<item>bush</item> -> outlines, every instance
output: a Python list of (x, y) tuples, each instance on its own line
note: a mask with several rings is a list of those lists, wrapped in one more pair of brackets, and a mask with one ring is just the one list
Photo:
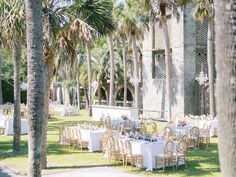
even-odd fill
[[(14, 88), (12, 82), (7, 82), (3, 80), (2, 81), (2, 88), (3, 100), (3, 104), (8, 102), (13, 103), (14, 103)], [(21, 93), (21, 103), (25, 103), (26, 105), (27, 99), (27, 92), (26, 90), (22, 90)]]

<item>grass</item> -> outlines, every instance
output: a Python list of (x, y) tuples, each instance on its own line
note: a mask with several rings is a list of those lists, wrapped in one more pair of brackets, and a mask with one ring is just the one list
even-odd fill
[[(102, 154), (98, 152), (90, 153), (86, 151), (82, 151), (76, 150), (72, 148), (65, 148), (58, 145), (59, 138), (58, 133), (58, 129), (59, 125), (63, 123), (69, 125), (75, 125), (78, 123), (89, 123), (98, 124), (98, 122), (95, 122), (90, 119), (86, 111), (81, 111), (79, 116), (73, 117), (54, 117), (49, 120), (48, 131), (48, 169), (43, 170), (43, 174), (47, 174), (56, 172), (65, 171), (78, 168), (85, 168), (101, 166), (116, 166), (116, 164), (110, 162), (106, 159), (102, 158)], [(189, 163), (187, 168), (181, 167), (177, 170), (168, 169), (163, 172), (162, 170), (147, 172), (144, 170), (137, 169), (131, 170), (131, 168), (123, 168), (118, 166), (117, 168), (121, 168), (121, 170), (130, 172), (142, 176), (163, 176), (174, 177), (193, 176), (191, 177), (200, 176), (206, 177), (215, 176), (220, 176), (220, 172), (218, 156), (217, 143), (217, 138), (212, 138), (210, 147), (207, 148), (205, 147), (199, 150), (190, 150), (189, 155)], [(27, 135), (23, 135), (21, 139), (21, 153), (15, 156), (12, 152), (12, 136), (0, 136), (0, 165), (8, 166), (8, 167), (17, 172), (24, 174), (26, 174), (27, 170)], [(159, 128), (163, 129), (165, 123), (162, 123)]]

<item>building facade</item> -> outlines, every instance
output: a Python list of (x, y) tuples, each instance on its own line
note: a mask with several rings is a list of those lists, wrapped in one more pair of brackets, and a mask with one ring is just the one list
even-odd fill
[[(180, 13), (180, 19), (178, 20), (173, 16), (169, 15), (167, 19), (168, 29), (171, 49), (172, 63), (171, 69), (172, 73), (171, 83), (172, 89), (172, 116), (183, 116), (187, 114), (192, 114), (196, 115), (205, 113), (206, 115), (209, 111), (209, 100), (207, 91), (207, 87), (201, 88), (195, 79), (202, 69), (206, 75), (208, 71), (207, 64), (207, 21), (201, 22), (194, 20), (191, 14), (191, 10), (190, 8)], [(150, 27), (144, 38), (143, 45), (143, 57), (142, 62), (143, 72), (142, 76), (143, 80), (142, 96), (143, 102), (143, 113), (153, 117), (166, 117), (167, 104), (165, 80), (166, 73), (165, 64), (165, 54), (162, 29), (159, 24), (158, 19), (154, 23), (150, 24)], [(204, 94), (204, 101), (201, 105), (201, 100)]]

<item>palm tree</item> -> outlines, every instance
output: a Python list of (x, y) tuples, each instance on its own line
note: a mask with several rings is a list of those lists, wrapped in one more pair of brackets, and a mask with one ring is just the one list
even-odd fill
[(16, 1), (18, 2), (12, 1), (2, 1), (0, 4), (3, 8), (3, 12), (1, 12), (1, 26), (0, 24), (1, 32), (1, 38), (4, 44), (12, 47), (12, 57), (14, 68), (14, 118), (13, 127), (14, 132), (13, 141), (13, 152), (15, 153), (19, 153), (20, 149), (21, 124), (20, 103), (20, 73), (21, 53), (21, 49), (23, 41), (25, 28), (24, 27), (24, 20), (25, 18), (23, 2), (21, 1)]
[(124, 108), (126, 106), (127, 98), (127, 60), (126, 43), (126, 35), (124, 23), (125, 15), (123, 12), (124, 10), (124, 4), (122, 3), (115, 7), (114, 12), (115, 18), (117, 22), (117, 31), (121, 39), (122, 48), (123, 64), (123, 68), (124, 74), (123, 72), (124, 78), (124, 97), (123, 104)]
[(3, 104), (3, 100), (2, 89), (2, 62), (3, 58), (1, 52), (0, 54), (0, 105)]
[(109, 98), (109, 106), (113, 106), (114, 104), (114, 81), (115, 83), (114, 78), (115, 80), (114, 76), (115, 72), (114, 74), (115, 68), (115, 61), (114, 46), (113, 41), (111, 33), (109, 36), (108, 34), (108, 39), (110, 58), (110, 83)]
[(228, 0), (215, 0), (215, 18), (216, 40), (216, 68), (217, 72), (216, 89), (216, 94), (218, 125), (219, 129), (218, 133), (219, 139), (218, 147), (219, 145), (219, 152), (221, 171), (223, 177), (232, 177), (236, 176), (236, 170), (235, 166), (236, 156), (235, 150), (236, 144), (235, 138), (236, 132), (235, 126), (236, 122), (236, 92), (235, 88), (236, 78), (235, 70), (236, 72), (235, 51), (235, 31), (236, 27), (235, 18), (235, 2)]
[(43, 50), (42, 15), (42, 1), (29, 0), (25, 0), (26, 25), (27, 31), (26, 29), (27, 35), (27, 45), (28, 77), (28, 90), (27, 94), (28, 116), (28, 131), (29, 129), (28, 136), (28, 154), (29, 158), (28, 169), (28, 176), (33, 177), (41, 177), (41, 155), (42, 145), (41, 147), (42, 137), (43, 119), (45, 93), (44, 73)]
[(131, 41), (133, 57), (134, 65), (134, 73), (133, 75), (134, 79), (133, 85), (134, 83), (135, 92), (134, 97), (135, 107), (139, 109), (140, 107), (139, 99), (140, 95), (139, 87), (140, 82), (139, 73), (139, 59), (137, 46), (136, 42), (142, 35), (144, 31), (147, 27), (146, 14), (144, 13), (140, 13), (139, 5), (138, 7), (137, 4), (139, 3), (132, 0), (127, 0), (129, 1), (126, 1), (124, 10), (123, 11), (123, 15), (124, 19), (123, 21), (124, 29), (127, 35), (130, 36), (130, 41)]
[[(92, 28), (87, 28), (83, 33), (81, 36), (84, 41), (84, 43), (87, 55), (88, 77), (88, 81), (89, 113), (90, 117), (92, 114), (92, 72), (91, 61), (90, 46), (90, 42), (92, 37), (92, 33), (96, 30), (100, 35), (104, 35), (109, 33), (113, 31), (115, 27), (114, 28), (114, 23), (112, 19), (112, 10), (113, 6), (111, 1), (109, 0), (84, 0), (86, 1), (79, 0), (81, 1), (77, 1), (70, 7), (70, 11), (71, 11), (73, 15), (89, 24)], [(75, 21), (74, 26), (75, 27), (80, 25), (82, 23), (79, 23)], [(94, 28), (95, 30), (92, 29)], [(74, 30), (77, 31), (79, 30)]]
[[(3, 57), (1, 51), (0, 52), (0, 105), (3, 104), (3, 100), (2, 89), (2, 63)], [(2, 49), (2, 45), (0, 41), (0, 49)]]
[[(94, 48), (91, 52), (91, 54), (93, 59), (94, 73), (93, 77), (97, 82), (98, 83), (97, 88), (99, 104), (101, 104), (101, 88), (103, 88), (107, 94), (108, 92), (108, 84), (107, 82), (110, 78), (110, 63), (111, 61), (109, 56), (110, 52), (110, 50), (106, 48), (108, 48), (106, 42), (104, 45), (100, 46), (98, 47), (100, 48)], [(115, 80), (114, 84), (116, 88), (121, 85), (121, 83), (123, 80), (123, 74), (122, 76), (123, 70), (122, 65), (121, 52), (117, 49), (119, 48), (115, 48), (114, 51), (114, 55), (116, 59), (115, 63), (114, 64), (114, 80)], [(107, 102), (109, 102), (108, 97), (108, 93), (107, 96)]]
[(213, 59), (214, 49), (214, 13), (213, 0), (194, 0), (195, 4), (196, 4), (193, 10), (193, 17), (198, 20), (202, 21), (204, 20), (208, 20), (208, 31), (207, 48), (207, 52), (208, 70), (209, 80), (210, 100), (210, 113), (214, 118), (215, 116), (215, 106), (214, 87), (214, 78), (213, 69), (214, 63)]

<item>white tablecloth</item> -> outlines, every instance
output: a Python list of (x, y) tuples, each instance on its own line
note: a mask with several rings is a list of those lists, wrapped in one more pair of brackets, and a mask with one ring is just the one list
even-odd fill
[(58, 115), (65, 116), (76, 116), (77, 114), (77, 109), (74, 107), (67, 107), (61, 106), (63, 107), (58, 107), (56, 108), (58, 113), (60, 114)]
[[(143, 167), (147, 169), (148, 170), (152, 170), (156, 168), (158, 169), (163, 167), (160, 166), (156, 166), (155, 156), (159, 154), (163, 154), (164, 153), (164, 149), (165, 141), (163, 140), (159, 140), (156, 142), (151, 142), (140, 140), (131, 140), (132, 152), (134, 154), (138, 154), (143, 156)], [(185, 164), (182, 162), (178, 164), (181, 165)], [(173, 150), (176, 152), (176, 149)]]
[(185, 135), (188, 136), (190, 135), (190, 131), (192, 127), (193, 126), (185, 126), (183, 127), (175, 125), (173, 125), (171, 126), (172, 130), (176, 133), (176, 135), (180, 138)]
[(88, 146), (89, 152), (92, 152), (101, 150), (100, 143), (102, 137), (106, 130), (104, 129), (94, 130), (80, 129), (81, 135), (82, 140), (88, 141), (89, 142)]
[[(81, 135), (81, 139), (84, 141), (88, 141), (88, 148), (89, 152), (99, 151), (101, 150), (100, 143), (103, 135), (106, 131), (106, 129), (91, 130), (78, 127), (70, 127), (73, 128), (78, 128), (80, 131)], [(60, 144), (64, 144), (67, 142), (61, 141)]]
[(199, 120), (199, 127), (200, 129), (203, 128), (204, 124), (207, 124), (209, 126), (210, 130), (210, 137), (217, 136), (218, 122), (215, 118), (214, 120)]
[[(0, 115), (0, 127), (1, 127), (5, 128), (5, 132), (4, 135), (12, 135), (14, 134), (13, 129), (13, 118), (7, 118), (6, 116), (2, 115)], [(27, 120), (23, 119), (21, 119), (21, 134), (27, 134), (28, 130), (27, 127), (28, 123), (27, 125)]]

